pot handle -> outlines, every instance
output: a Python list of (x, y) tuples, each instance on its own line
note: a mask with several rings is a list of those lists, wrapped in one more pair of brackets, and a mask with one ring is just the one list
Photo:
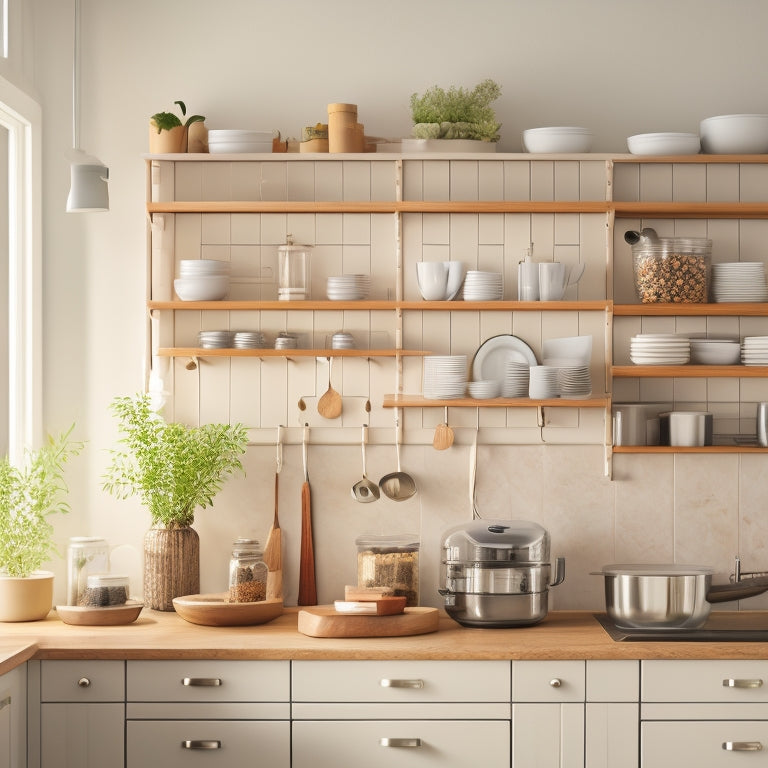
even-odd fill
[[(556, 586), (562, 583), (565, 578), (565, 557), (558, 557), (555, 561), (555, 566), (553, 578), (550, 582), (550, 586)], [(768, 589), (767, 585), (766, 589)]]
[(715, 603), (731, 601), (742, 599), (762, 594), (768, 590), (768, 576), (762, 576), (749, 579), (744, 579), (734, 584), (728, 584), (712, 586), (707, 592), (706, 599), (711, 603)]

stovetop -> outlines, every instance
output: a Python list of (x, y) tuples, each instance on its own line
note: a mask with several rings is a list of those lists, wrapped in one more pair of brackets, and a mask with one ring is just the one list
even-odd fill
[(608, 618), (607, 614), (594, 614), (595, 618), (614, 641), (621, 642), (672, 642), (676, 641), (691, 642), (768, 642), (768, 615), (764, 612), (733, 612), (712, 613), (702, 628), (685, 630), (673, 629), (656, 630), (652, 629), (633, 629), (618, 627)]

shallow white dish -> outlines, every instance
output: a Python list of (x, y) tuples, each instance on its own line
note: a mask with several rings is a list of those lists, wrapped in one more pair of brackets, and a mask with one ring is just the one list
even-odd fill
[(506, 362), (511, 361), (526, 363), (530, 366), (537, 366), (537, 361), (534, 352), (523, 340), (513, 335), (498, 335), (488, 339), (479, 347), (474, 356), (471, 366), (472, 379), (476, 381), (492, 379), (497, 380), (503, 385), (506, 373)]
[(666, 133), (650, 133), (633, 135), (627, 138), (629, 152), (636, 155), (685, 155), (698, 154), (701, 149), (701, 143), (698, 134), (688, 133), (670, 132)]
[(759, 154), (768, 153), (768, 114), (734, 114), (710, 117), (701, 121), (700, 126), (701, 143), (703, 152), (715, 154)]
[(228, 275), (201, 275), (201, 276), (178, 278), (174, 280), (174, 288), (179, 298), (183, 301), (211, 301), (224, 299), (229, 291), (230, 279)]
[(543, 127), (524, 130), (522, 136), (523, 150), (530, 153), (586, 153), (590, 151), (592, 143), (592, 133), (586, 128), (565, 126), (567, 127)]

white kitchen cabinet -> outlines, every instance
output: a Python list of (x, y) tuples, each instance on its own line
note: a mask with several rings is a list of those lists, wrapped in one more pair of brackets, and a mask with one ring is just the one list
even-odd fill
[(124, 762), (124, 724), (125, 704), (124, 661), (41, 661), (40, 690), (40, 768), (120, 768)]
[(26, 733), (27, 716), (26, 707), (26, 690), (27, 684), (26, 665), (21, 665), (0, 677), (0, 768), (26, 768), (27, 762)]

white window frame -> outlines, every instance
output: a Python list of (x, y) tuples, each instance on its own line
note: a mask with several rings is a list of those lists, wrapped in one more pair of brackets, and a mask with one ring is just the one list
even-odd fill
[(42, 119), (40, 105), (27, 94), (0, 76), (0, 124), (8, 130), (8, 234), (8, 304), (9, 352), (8, 453), (12, 462), (20, 462), (26, 447), (36, 446), (42, 438), (42, 151)]

